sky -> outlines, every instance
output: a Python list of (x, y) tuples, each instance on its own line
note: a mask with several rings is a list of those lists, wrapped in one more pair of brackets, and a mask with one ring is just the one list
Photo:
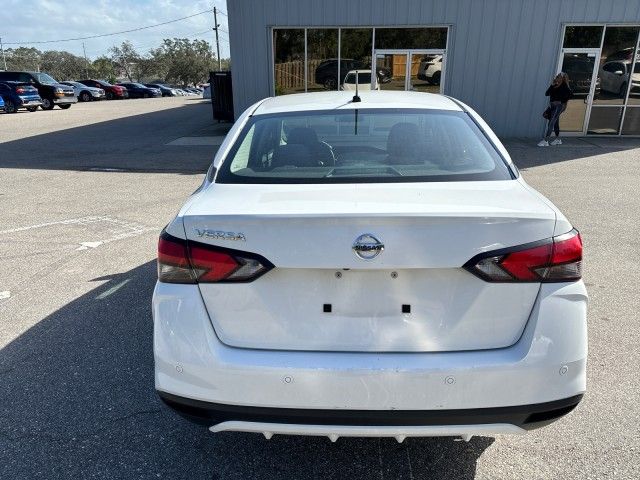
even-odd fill
[(65, 50), (82, 57), (84, 41), (87, 55), (91, 60), (107, 53), (109, 48), (126, 40), (131, 41), (138, 52), (142, 54), (160, 45), (163, 38), (178, 38), (201, 39), (209, 41), (215, 51), (215, 38), (213, 12), (209, 12), (180, 21), (140, 31), (92, 39), (39, 44), (33, 43), (18, 45), (13, 42), (30, 42), (65, 39), (117, 32), (166, 22), (217, 7), (220, 39), (220, 54), (223, 59), (229, 56), (229, 43), (226, 0), (27, 0), (0, 0), (3, 20), (0, 24), (0, 34), (4, 48), (33, 47), (43, 50)]

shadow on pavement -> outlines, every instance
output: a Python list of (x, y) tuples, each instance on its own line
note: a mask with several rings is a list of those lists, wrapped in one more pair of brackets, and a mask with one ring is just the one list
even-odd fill
[(206, 135), (225, 135), (232, 124), (216, 124), (212, 118), (211, 105), (207, 102), (193, 102), (176, 107), (138, 115), (130, 116), (0, 143), (0, 168), (75, 170), (109, 169), (142, 172), (179, 173), (204, 173), (212, 161), (218, 146), (174, 146), (165, 144), (184, 136), (199, 135), (206, 129)]
[(494, 440), (478, 436), (467, 443), (448, 438), (436, 439), (407, 439), (402, 445), (391, 439), (340, 439), (334, 445), (326, 438), (312, 438), (277, 436), (268, 441), (258, 434), (225, 433), (212, 435), (203, 427), (190, 424), (161, 405), (154, 392), (153, 375), (151, 297), (155, 279), (155, 262), (149, 262), (130, 271), (94, 280), (104, 283), (51, 314), (0, 351), (0, 478), (13, 479), (143, 478), (200, 479), (392, 478), (433, 479), (474, 479), (477, 459)]
[(502, 141), (516, 164), (521, 170), (573, 160), (582, 159), (586, 160), (590, 157), (621, 151), (636, 149), (640, 148), (640, 138), (616, 137), (561, 137), (563, 142), (561, 146), (540, 147), (536, 145), (539, 139), (510, 138)]

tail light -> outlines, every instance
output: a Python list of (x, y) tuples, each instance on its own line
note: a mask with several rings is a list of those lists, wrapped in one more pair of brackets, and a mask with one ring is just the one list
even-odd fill
[(487, 281), (494, 282), (562, 282), (580, 280), (582, 273), (582, 241), (577, 229), (571, 232), (539, 242), (483, 253), (470, 260), (464, 267), (472, 273)]
[(20, 87), (16, 88), (16, 93), (21, 94), (22, 94), (26, 91), (24, 90), (26, 89)]
[(272, 268), (273, 264), (259, 255), (180, 239), (163, 232), (160, 237), (158, 247), (158, 275), (159, 281), (169, 283), (236, 283), (253, 281)]

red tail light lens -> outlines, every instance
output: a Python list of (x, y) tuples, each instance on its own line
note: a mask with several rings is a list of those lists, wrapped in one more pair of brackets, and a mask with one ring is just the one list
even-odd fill
[(161, 282), (172, 283), (184, 283), (247, 282), (255, 280), (273, 267), (271, 263), (258, 255), (179, 239), (163, 232), (159, 239), (158, 250), (158, 277)]
[(569, 233), (540, 242), (484, 253), (473, 258), (465, 265), (466, 269), (485, 280), (492, 282), (562, 282), (580, 280), (582, 272), (582, 243), (580, 234), (574, 230)]
[(25, 92), (25, 89), (23, 88), (18, 87), (17, 89), (16, 87), (16, 93), (21, 94)]

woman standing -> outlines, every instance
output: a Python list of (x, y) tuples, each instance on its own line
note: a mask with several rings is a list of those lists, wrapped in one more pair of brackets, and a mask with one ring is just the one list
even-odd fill
[[(551, 145), (559, 145), (563, 143), (559, 137), (559, 116), (566, 110), (568, 101), (572, 96), (572, 92), (569, 86), (569, 79), (566, 73), (560, 72), (554, 79), (545, 93), (550, 99), (548, 123), (545, 136), (537, 145), (543, 147)], [(549, 142), (552, 132), (555, 132), (555, 139)]]

